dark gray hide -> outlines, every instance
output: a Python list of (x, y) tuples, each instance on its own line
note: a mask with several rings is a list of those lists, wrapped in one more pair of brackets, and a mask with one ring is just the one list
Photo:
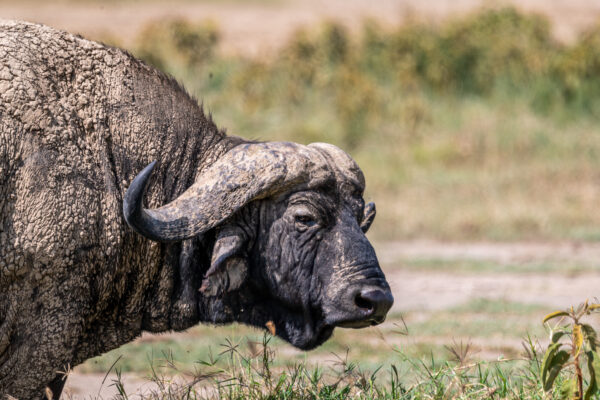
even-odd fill
[(8, 394), (21, 399), (41, 398), (47, 385), (57, 398), (64, 383), (59, 372), (132, 340), (144, 331), (157, 332), (185, 329), (200, 322), (225, 323), (236, 321), (263, 328), (269, 323), (279, 336), (300, 348), (310, 349), (326, 341), (336, 326), (359, 328), (381, 322), (394, 301), (371, 246), (364, 235), (375, 216), (374, 205), (363, 203), (364, 177), (355, 162), (342, 150), (327, 144), (250, 143), (219, 131), (194, 100), (172, 80), (122, 51), (39, 25), (0, 20), (0, 398)]

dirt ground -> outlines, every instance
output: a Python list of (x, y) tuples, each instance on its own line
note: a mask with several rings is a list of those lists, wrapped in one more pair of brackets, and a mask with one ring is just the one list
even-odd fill
[(130, 44), (142, 25), (152, 20), (158, 20), (170, 17), (182, 17), (194, 20), (210, 19), (218, 24), (223, 34), (222, 43), (224, 51), (257, 56), (275, 50), (285, 42), (289, 35), (300, 27), (314, 25), (326, 19), (342, 22), (352, 29), (359, 29), (364, 18), (375, 18), (384, 23), (396, 24), (408, 16), (415, 15), (435, 21), (450, 15), (461, 14), (485, 5), (496, 4), (512, 4), (524, 10), (539, 12), (548, 15), (552, 22), (557, 37), (568, 40), (574, 37), (577, 32), (596, 21), (600, 13), (600, 2), (585, 0), (516, 0), (494, 1), (472, 0), (380, 0), (376, 2), (360, 0), (307, 0), (201, 1), (184, 1), (165, 2), (151, 1), (101, 2), (92, 1), (80, 2), (69, 1), (43, 2), (38, 0), (0, 1), (0, 18), (27, 20), (46, 24), (97, 39), (116, 37), (126, 46)]
[[(395, 297), (395, 304), (392, 312), (431, 311), (447, 309), (465, 303), (473, 299), (499, 299), (528, 304), (544, 305), (552, 309), (579, 303), (587, 298), (591, 300), (600, 295), (600, 276), (594, 271), (600, 259), (600, 244), (546, 243), (444, 243), (425, 241), (413, 241), (382, 244), (377, 247)], [(403, 268), (399, 260), (407, 259), (416, 260), (421, 258), (444, 261), (467, 260), (474, 261), (481, 260), (501, 263), (518, 262), (558, 262), (570, 260), (588, 264), (593, 269), (580, 272), (563, 272), (559, 270), (550, 272), (450, 272), (442, 270), (419, 270)], [(99, 396), (109, 398), (117, 393), (115, 387), (111, 385), (115, 375), (109, 375), (81, 374), (76, 371), (69, 377), (64, 398), (87, 398)], [(136, 374), (124, 374), (122, 379), (128, 392), (133, 395), (141, 393), (149, 394), (155, 387)], [(507, 345), (521, 345), (509, 339)], [(479, 340), (487, 340), (475, 338), (471, 342), (477, 344)]]

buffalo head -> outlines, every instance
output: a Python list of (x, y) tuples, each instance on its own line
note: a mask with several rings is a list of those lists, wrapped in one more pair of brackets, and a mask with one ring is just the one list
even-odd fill
[(149, 165), (133, 181), (124, 198), (124, 215), (129, 225), (139, 233), (151, 239), (164, 242), (184, 240), (204, 234), (203, 243), (211, 247), (210, 265), (206, 265), (198, 302), (205, 318), (214, 322), (237, 321), (269, 329), (298, 348), (309, 349), (319, 345), (330, 337), (335, 327), (359, 328), (382, 323), (393, 302), (391, 291), (379, 266), (374, 250), (365, 235), (375, 216), (375, 204), (364, 205), (364, 176), (356, 164), (344, 151), (332, 145), (317, 143), (306, 146), (290, 143), (271, 143), (239, 144), (201, 173), (195, 183), (173, 202), (156, 209), (145, 209), (142, 205), (143, 194), (154, 164)]

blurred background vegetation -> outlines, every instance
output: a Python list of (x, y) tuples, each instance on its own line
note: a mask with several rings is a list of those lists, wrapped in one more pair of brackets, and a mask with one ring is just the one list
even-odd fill
[(163, 20), (146, 24), (131, 47), (134, 54), (179, 79), (229, 133), (261, 140), (288, 140), (305, 143), (322, 141), (334, 143), (351, 153), (367, 175), (367, 199), (377, 201), (379, 213), (373, 232), (376, 239), (404, 239), (409, 238), (513, 240), (546, 239), (594, 240), (600, 237), (600, 213), (596, 212), (600, 189), (600, 25), (589, 28), (568, 45), (553, 38), (549, 21), (542, 15), (521, 12), (512, 7), (487, 8), (434, 25), (414, 17), (393, 28), (380, 26), (375, 20), (366, 20), (358, 33), (350, 34), (344, 26), (333, 22), (295, 33), (279, 51), (267, 59), (219, 53), (220, 27), (213, 22), (191, 22), (184, 19)]

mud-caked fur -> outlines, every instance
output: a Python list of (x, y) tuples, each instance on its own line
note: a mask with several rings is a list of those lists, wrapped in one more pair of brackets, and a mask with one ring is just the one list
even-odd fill
[[(344, 177), (346, 159), (324, 145), (306, 153), (320, 156), (332, 175), (317, 186), (293, 179), (283, 187), (255, 196), (221, 222), (185, 240), (159, 242), (146, 238), (127, 225), (122, 210), (125, 193), (136, 175), (153, 160), (158, 160), (144, 196), (145, 208), (154, 209), (176, 200), (226, 154), (254, 144), (224, 134), (175, 81), (124, 52), (40, 25), (0, 20), (0, 398), (10, 395), (20, 399), (41, 398), (47, 386), (58, 396), (64, 383), (62, 372), (88, 359), (135, 339), (143, 331), (183, 330), (199, 322), (224, 323), (238, 321), (260, 327), (270, 323), (277, 334), (298, 347), (308, 349), (323, 343), (338, 325), (358, 326), (351, 315), (355, 288), (360, 282), (389, 291), (374, 252), (364, 237), (375, 211), (363, 204), (364, 179), (356, 166), (351, 180)], [(229, 177), (223, 175), (222, 187), (227, 187)]]

